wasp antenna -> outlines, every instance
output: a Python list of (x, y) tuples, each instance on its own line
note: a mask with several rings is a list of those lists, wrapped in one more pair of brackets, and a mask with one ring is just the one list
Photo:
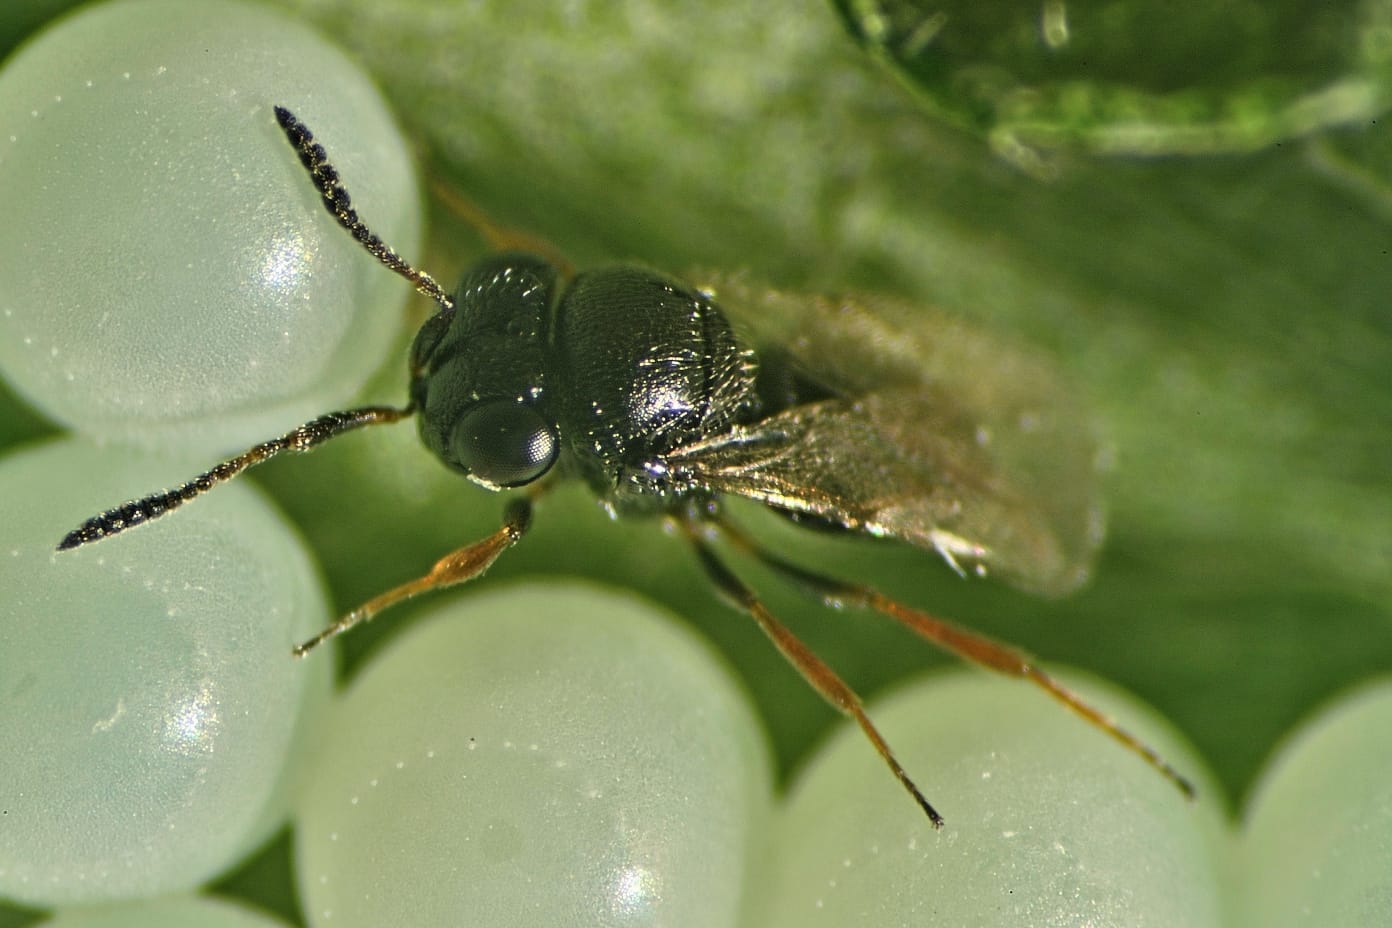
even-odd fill
[(68, 550), (121, 532), (166, 514), (246, 470), (284, 451), (304, 452), (344, 432), (371, 425), (391, 423), (412, 415), (414, 406), (402, 407), (366, 407), (323, 415), (276, 439), (259, 444), (205, 472), (172, 490), (161, 491), (104, 512), (87, 520), (64, 537), (57, 547), (59, 551)]
[(278, 122), (321, 194), (328, 212), (370, 253), (388, 268), (410, 281), (418, 291), (432, 299), (444, 310), (453, 310), (453, 300), (430, 275), (413, 267), (387, 245), (362, 222), (352, 205), (350, 195), (340, 182), (337, 170), (329, 163), (326, 151), (315, 139), (310, 129), (285, 107), (276, 105), (273, 109)]

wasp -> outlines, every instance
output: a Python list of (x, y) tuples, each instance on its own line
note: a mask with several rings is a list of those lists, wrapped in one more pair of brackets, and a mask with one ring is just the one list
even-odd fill
[(944, 821), (900, 764), (850, 686), (773, 614), (716, 549), (717, 538), (830, 605), (869, 607), (969, 662), (1032, 682), (1144, 759), (1189, 796), (1193, 786), (1150, 748), (1016, 651), (973, 631), (900, 603), (868, 586), (805, 569), (761, 545), (724, 514), (722, 497), (746, 497), (811, 528), (892, 539), (934, 552), (961, 574), (996, 574), (1028, 592), (1065, 594), (1084, 580), (1103, 531), (1093, 478), (1094, 443), (1055, 400), (1060, 392), (1048, 369), (1024, 357), (1003, 363), (988, 344), (951, 321), (929, 327), (883, 302), (803, 297), (755, 288), (736, 276), (704, 290), (642, 267), (622, 265), (575, 273), (561, 261), (519, 250), (491, 254), (468, 270), (452, 294), (403, 259), (364, 225), (325, 150), (293, 112), (277, 105), (274, 116), (335, 220), (381, 263), (410, 282), (439, 307), (417, 333), (409, 353), (408, 402), (403, 406), (369, 406), (328, 413), (246, 451), (183, 484), (95, 515), (61, 539), (59, 550), (76, 548), (160, 517), (282, 451), (304, 452), (347, 432), (415, 417), (422, 442), (446, 466), (491, 491), (513, 490), (498, 530), (443, 557), (425, 574), (374, 597), (293, 649), (297, 657), (406, 598), (476, 578), (527, 533), (538, 496), (558, 480), (582, 479), (612, 516), (664, 518), (686, 539), (716, 590), (752, 619), (819, 695), (854, 721), (936, 828)]

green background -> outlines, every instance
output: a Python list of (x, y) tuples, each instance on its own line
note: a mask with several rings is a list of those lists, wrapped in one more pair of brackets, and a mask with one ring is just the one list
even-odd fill
[[(429, 2), (354, 3), (287, 2), (343, 44), (378, 78), (432, 181), (475, 200), (499, 220), (552, 240), (579, 264), (635, 259), (664, 269), (737, 268), (787, 288), (885, 291), (942, 307), (1051, 354), (1078, 387), (1116, 458), (1108, 479), (1110, 531), (1092, 586), (1062, 602), (1039, 602), (992, 583), (964, 582), (920, 551), (808, 535), (740, 506), (735, 512), (792, 558), (859, 578), (1056, 662), (1083, 666), (1138, 692), (1199, 746), (1236, 805), (1283, 732), (1325, 698), (1392, 666), (1392, 310), (1392, 125), (1375, 115), (1254, 151), (1196, 158), (1099, 158), (1082, 149), (1049, 151), (1050, 180), (995, 157), (987, 140), (934, 119), (952, 103), (942, 86), (909, 87), (854, 41), (837, 11), (816, 3), (622, 5), (566, 15), (550, 4), (501, 4), (480, 10)], [(401, 456), (422, 454), (408, 428), (343, 441), (306, 458), (275, 462), (257, 476), (308, 535), (339, 607), (347, 608), (496, 526), (501, 501), (441, 472), (407, 488), (380, 479)], [(672, 606), (710, 637), (747, 680), (786, 774), (835, 720), (746, 621), (717, 601), (681, 543), (646, 524), (612, 524), (576, 486), (544, 501), (533, 534), (481, 583), (537, 573), (592, 577), (635, 589)], [(773, 607), (866, 695), (944, 659), (873, 618), (826, 612), (752, 572)], [(292, 915), (284, 840), (231, 877), (224, 887)], [(449, 280), (481, 249), (467, 227), (437, 209), (426, 267)], [(1250, 96), (1253, 75), (1197, 71), (1178, 58), (1171, 81)], [(14, 444), (46, 428), (9, 396), (0, 398), (0, 443)], [(345, 640), (348, 668), (411, 617), (404, 611)], [(1299, 34), (1264, 31), (1254, 69), (1280, 59)], [(372, 397), (398, 401), (404, 396), (404, 363), (379, 375)], [(11, 42), (58, 4), (10, 4), (36, 9)], [(1332, 58), (1319, 64), (1333, 81), (1353, 66)], [(1272, 112), (1289, 102), (1279, 81), (1270, 86)], [(1349, 41), (1360, 38), (1354, 10), (1346, 12)]]

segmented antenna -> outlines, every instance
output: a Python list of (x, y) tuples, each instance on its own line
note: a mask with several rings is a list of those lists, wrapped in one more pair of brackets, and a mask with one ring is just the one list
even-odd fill
[(453, 310), (453, 300), (430, 275), (414, 268), (366, 227), (352, 206), (349, 194), (340, 183), (337, 170), (329, 163), (325, 149), (315, 141), (312, 132), (285, 107), (276, 105), (274, 109), (277, 120), (321, 194), (328, 212), (370, 253), (388, 268), (410, 281), (418, 291), (429, 297), (446, 310)]
[(346, 431), (366, 426), (394, 422), (413, 414), (415, 407), (366, 407), (323, 415), (276, 439), (259, 444), (172, 490), (158, 492), (107, 511), (89, 519), (65, 536), (57, 547), (59, 551), (68, 550), (118, 533), (164, 515), (246, 470), (284, 451), (304, 452)]

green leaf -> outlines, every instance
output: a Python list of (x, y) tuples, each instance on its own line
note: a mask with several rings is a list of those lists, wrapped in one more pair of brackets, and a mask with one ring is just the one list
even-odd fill
[(1231, 0), (1198, 4), (1121, 0), (1100, 4), (983, 2), (925, 3), (920, 0), (839, 0), (849, 25), (870, 52), (900, 73), (930, 109), (989, 138), (998, 151), (1028, 168), (1046, 168), (1048, 151), (1065, 147), (1109, 154), (1161, 155), (1251, 151), (1336, 126), (1360, 124), (1386, 110), (1392, 93), (1392, 8), (1385, 2), (1304, 3)]

